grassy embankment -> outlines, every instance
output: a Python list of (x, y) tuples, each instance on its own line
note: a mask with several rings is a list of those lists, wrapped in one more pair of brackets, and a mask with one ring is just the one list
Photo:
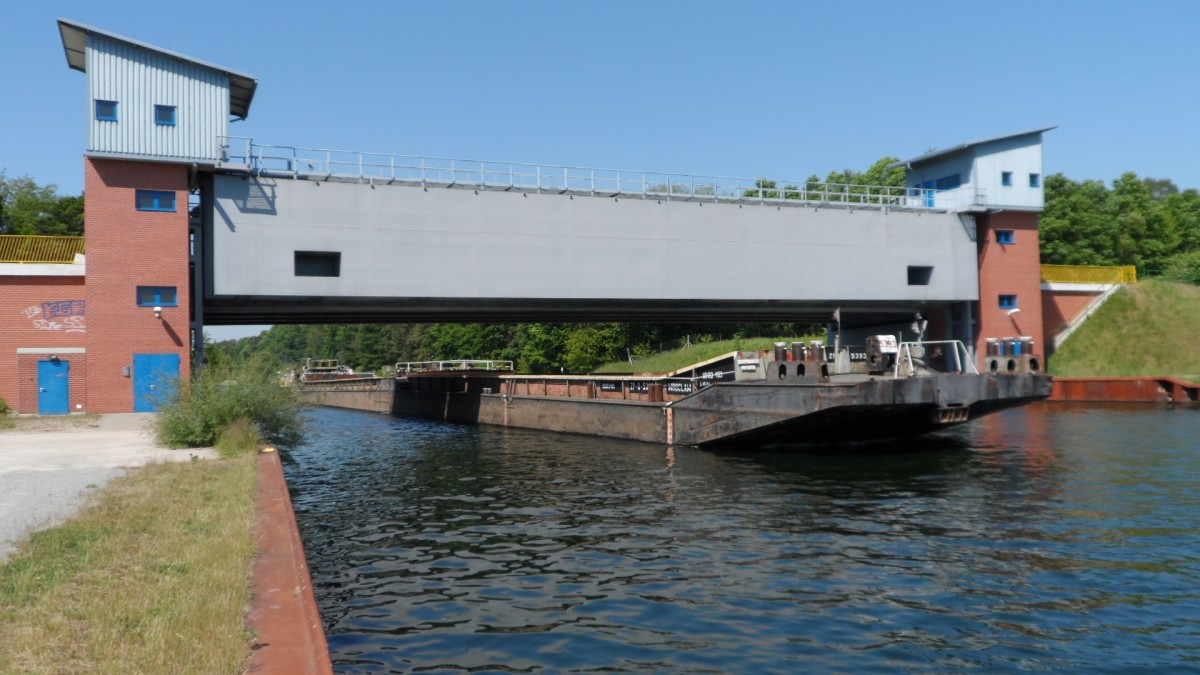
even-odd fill
[(243, 618), (250, 598), (250, 564), (256, 551), (255, 539), (257, 468), (256, 451), (214, 461), (151, 465), (110, 484), (93, 505), (64, 525), (34, 534), (7, 565), (0, 566), (0, 673), (126, 672), (135, 673), (236, 673), (249, 655), (249, 639)]
[(824, 335), (793, 338), (744, 338), (696, 343), (691, 347), (657, 353), (637, 360), (632, 365), (627, 361), (612, 362), (599, 367), (593, 373), (661, 373), (670, 372), (738, 350), (751, 350), (772, 349), (774, 342), (785, 342), (789, 345), (795, 341), (809, 342), (815, 340), (824, 341)]
[(1049, 372), (1056, 376), (1073, 377), (1129, 376), (1138, 375), (1173, 376), (1200, 382), (1200, 351), (1196, 345), (1196, 336), (1200, 334), (1200, 287), (1177, 283), (1148, 280), (1127, 287), (1114, 295), (1065, 342), (1048, 360)]
[(0, 673), (91, 673), (233, 673), (241, 671), (250, 653), (251, 639), (244, 618), (251, 599), (251, 565), (256, 552), (257, 451), (262, 439), (300, 438), (299, 406), (292, 391), (281, 389), (271, 373), (240, 370), (235, 380), (230, 372), (217, 372), (183, 387), (185, 396), (169, 405), (159, 419), (159, 442), (173, 447), (215, 445), (222, 459), (147, 466), (106, 486), (93, 505), (62, 526), (33, 534), (7, 565), (0, 565)]

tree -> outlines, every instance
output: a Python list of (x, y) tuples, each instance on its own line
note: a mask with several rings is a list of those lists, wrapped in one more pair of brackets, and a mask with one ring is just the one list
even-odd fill
[(0, 234), (78, 236), (83, 235), (83, 198), (78, 196), (58, 196), (55, 185), (40, 186), (29, 177), (7, 178), (6, 173), (0, 169)]
[(1143, 180), (1150, 192), (1152, 198), (1158, 201), (1165, 201), (1169, 196), (1180, 193), (1178, 187), (1169, 179), (1159, 179), (1148, 177)]
[(1119, 263), (1152, 270), (1161, 270), (1167, 258), (1177, 250), (1180, 244), (1179, 234), (1172, 220), (1167, 218), (1163, 203), (1154, 198), (1150, 182), (1140, 180), (1134, 172), (1127, 172), (1113, 182), (1111, 201), (1114, 219), (1118, 228), (1117, 251)]
[(1066, 265), (1093, 265), (1116, 264), (1117, 256), (1115, 251), (1116, 231), (1108, 212), (1108, 191), (1101, 181), (1073, 181), (1058, 173), (1045, 178), (1045, 208), (1040, 221), (1041, 256), (1043, 263)]
[(1200, 251), (1200, 192), (1194, 189), (1189, 189), (1183, 192), (1171, 194), (1166, 198), (1165, 205), (1166, 217), (1172, 221), (1175, 231), (1179, 234), (1180, 240), (1179, 248), (1181, 252), (1187, 252)]

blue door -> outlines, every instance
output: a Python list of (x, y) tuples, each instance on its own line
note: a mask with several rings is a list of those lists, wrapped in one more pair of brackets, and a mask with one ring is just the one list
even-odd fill
[(40, 415), (64, 415), (69, 413), (69, 362), (58, 360), (38, 361), (38, 385), (39, 389), (38, 404), (38, 411)]
[(925, 206), (932, 208), (935, 204), (935, 181), (925, 181), (921, 186), (925, 202)]
[(180, 369), (180, 354), (133, 354), (134, 412), (156, 412), (162, 404), (166, 403), (177, 385)]

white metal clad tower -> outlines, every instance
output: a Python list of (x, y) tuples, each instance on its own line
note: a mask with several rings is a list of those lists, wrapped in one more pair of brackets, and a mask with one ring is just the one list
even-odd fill
[(78, 23), (59, 18), (58, 22), (69, 67), (87, 73), (89, 129), (87, 155), (92, 156), (212, 164), (220, 159), (221, 138), (229, 135), (230, 117), (245, 119), (258, 82), (251, 76)]
[(930, 152), (915, 158), (893, 164), (890, 168), (902, 166), (906, 168), (906, 184), (913, 194), (921, 194), (930, 202), (927, 206), (943, 206), (938, 201), (950, 195), (939, 191), (971, 192), (969, 198), (958, 197), (955, 203), (972, 207), (997, 208), (1026, 211), (1041, 211), (1044, 207), (1044, 179), (1042, 145), (1042, 134), (1057, 127), (1050, 126), (1019, 133), (985, 139)]

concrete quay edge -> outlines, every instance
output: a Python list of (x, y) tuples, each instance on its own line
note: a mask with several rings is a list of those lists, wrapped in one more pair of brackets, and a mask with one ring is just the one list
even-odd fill
[(255, 632), (254, 649), (244, 672), (259, 674), (289, 674), (332, 675), (333, 669), (326, 636), (315, 598), (308, 566), (278, 452), (271, 451), (260, 454), (258, 466), (258, 555), (254, 565), (252, 606), (248, 616), (249, 627)]

